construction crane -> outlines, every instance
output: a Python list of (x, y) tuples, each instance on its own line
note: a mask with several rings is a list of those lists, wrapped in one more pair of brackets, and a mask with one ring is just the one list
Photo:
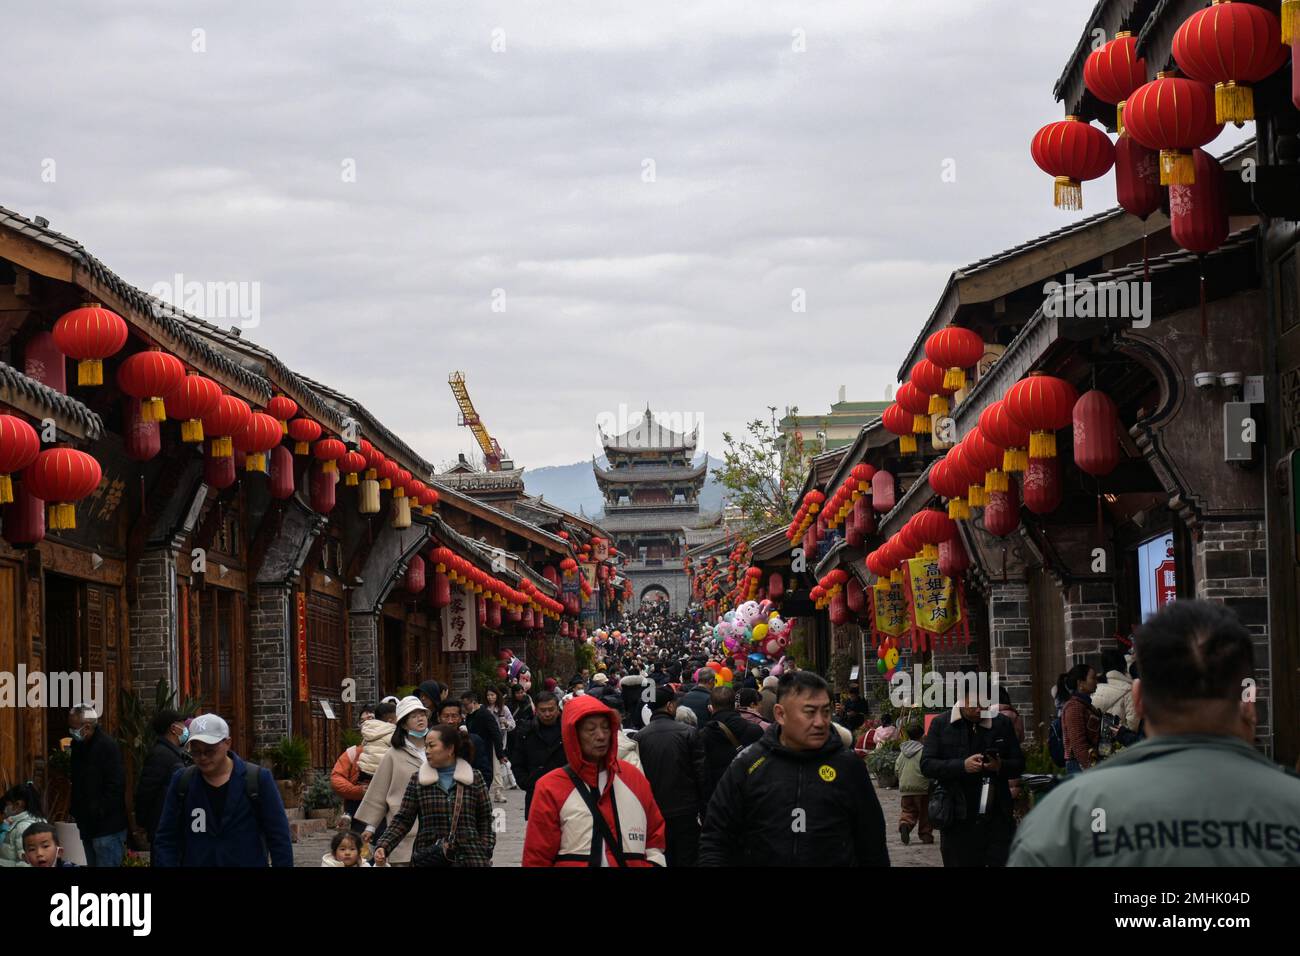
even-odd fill
[(492, 438), (475, 409), (467, 389), (464, 373), (456, 371), (449, 376), (449, 384), (460, 409), (460, 425), (471, 429), (483, 453), (486, 470), (490, 472), (513, 469), (513, 462), (508, 459), (496, 440)]

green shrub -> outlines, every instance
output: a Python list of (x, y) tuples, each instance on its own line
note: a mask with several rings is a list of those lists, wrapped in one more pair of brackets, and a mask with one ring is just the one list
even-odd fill
[(282, 738), (277, 745), (266, 752), (265, 756), (271, 763), (276, 780), (303, 780), (311, 768), (311, 752), (306, 738), (296, 736)]

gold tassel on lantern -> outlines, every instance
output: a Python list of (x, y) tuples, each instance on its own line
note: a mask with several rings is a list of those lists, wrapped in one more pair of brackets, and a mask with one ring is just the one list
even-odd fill
[(357, 486), (359, 483), (358, 475), (354, 472), (350, 472), (346, 474), (344, 482), (346, 486)]
[(977, 484), (971, 484), (968, 489), (967, 501), (970, 507), (986, 507), (987, 501), (984, 486)]
[(930, 396), (928, 411), (931, 416), (945, 416), (950, 412), (949, 398), (941, 393)]
[(1082, 186), (1081, 182), (1065, 176), (1055, 178), (1054, 203), (1056, 208), (1068, 210), (1079, 210), (1083, 209)]
[(1010, 489), (1006, 473), (1001, 470), (991, 470), (986, 472), (985, 483), (985, 491), (987, 495), (996, 492), (1006, 492)]
[(1281, 35), (1282, 43), (1289, 45), (1295, 45), (1300, 38), (1300, 0), (1283, 0), (1281, 10)]
[(85, 359), (78, 362), (78, 386), (99, 386), (103, 384), (103, 364), (101, 359)]
[(950, 368), (946, 370), (943, 384), (945, 389), (954, 392), (960, 391), (966, 387), (967, 383), (966, 376), (964, 370), (960, 368)]
[(1221, 123), (1233, 123), (1238, 126), (1255, 118), (1253, 90), (1250, 86), (1232, 82), (1216, 83), (1216, 122)]
[(914, 415), (913, 422), (913, 433), (917, 435), (928, 434), (931, 430), (931, 423), (928, 415)]
[(265, 454), (261, 452), (254, 452), (246, 454), (246, 472), (266, 472), (266, 463)]
[(1025, 449), (1015, 448), (1009, 448), (1004, 451), (1002, 471), (1008, 474), (1023, 473), (1028, 465), (1028, 458)]
[(72, 503), (64, 502), (50, 505), (48, 511), (49, 518), (48, 527), (52, 530), (76, 530), (75, 505)]
[(917, 453), (918, 447), (916, 438), (912, 434), (899, 437), (900, 453), (904, 455), (911, 455)]
[(223, 436), (212, 439), (211, 444), (211, 457), (216, 458), (228, 458), (233, 456), (233, 448), (231, 436)]
[(380, 510), (380, 489), (377, 481), (370, 479), (361, 482), (359, 498), (359, 514), (377, 514)]
[(965, 499), (961, 498), (954, 498), (949, 501), (948, 508), (948, 515), (951, 520), (970, 520), (971, 514), (969, 507)]
[(434, 515), (434, 510), (431, 504), (422, 506), (420, 511), (421, 515), (428, 517)]
[(926, 543), (922, 548), (921, 557), (927, 560), (933, 560), (938, 558), (938, 545)]
[(1117, 135), (1122, 137), (1126, 134), (1124, 122), (1124, 116), (1126, 100), (1120, 102), (1117, 106)]
[(160, 422), (166, 419), (164, 399), (160, 397), (151, 397), (141, 401), (140, 416), (142, 422)]
[(1194, 155), (1190, 151), (1168, 150), (1160, 150), (1160, 182), (1162, 186), (1179, 185), (1195, 185), (1195, 162)]
[(200, 419), (191, 419), (182, 422), (181, 431), (181, 435), (183, 443), (198, 443), (203, 441), (204, 437), (202, 422)]
[(12, 480), (8, 474), (0, 474), (0, 504), (8, 504), (14, 502), (12, 486)]
[(399, 530), (411, 527), (411, 515), (409, 499), (402, 497), (394, 498), (394, 514), (392, 527)]
[(391, 490), (392, 486), (391, 479), (385, 478), (379, 482), (379, 488), (382, 490)]
[(1057, 456), (1056, 437), (1055, 432), (1032, 432), (1028, 457), (1034, 459), (1054, 458)]
[(323, 462), (322, 467), (322, 471), (328, 473), (337, 472), (338, 470), (337, 461), (331, 459)]

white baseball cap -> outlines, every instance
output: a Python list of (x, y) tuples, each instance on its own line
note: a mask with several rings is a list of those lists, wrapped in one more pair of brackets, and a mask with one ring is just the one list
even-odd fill
[(220, 743), (230, 738), (230, 731), (227, 723), (218, 715), (209, 713), (198, 716), (189, 723), (189, 736), (187, 740), (187, 746), (196, 741), (211, 745)]

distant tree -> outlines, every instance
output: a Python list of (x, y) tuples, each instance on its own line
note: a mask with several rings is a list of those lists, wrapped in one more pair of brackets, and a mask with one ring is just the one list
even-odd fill
[(746, 425), (746, 434), (738, 439), (730, 433), (723, 433), (725, 448), (722, 466), (715, 471), (715, 478), (726, 490), (727, 502), (740, 510), (742, 525), (738, 530), (743, 536), (750, 538), (789, 524), (793, 518), (796, 495), (803, 482), (804, 458), (802, 437), (797, 433), (788, 441), (775, 425), (753, 420)]

